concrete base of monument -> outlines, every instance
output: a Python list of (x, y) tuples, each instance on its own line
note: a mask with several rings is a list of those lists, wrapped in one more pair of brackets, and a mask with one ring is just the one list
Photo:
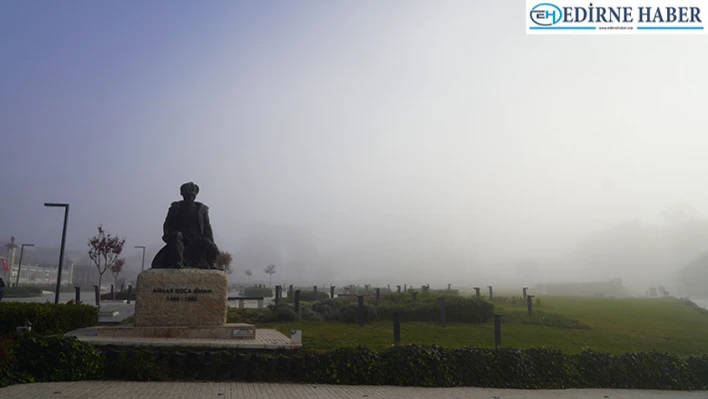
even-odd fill
[[(202, 348), (207, 347), (212, 348), (235, 349), (263, 350), (298, 349), (303, 346), (299, 343), (294, 344), (291, 339), (275, 330), (267, 329), (260, 329), (254, 330), (255, 334), (250, 338), (184, 338), (152, 336), (140, 336), (138, 332), (129, 333), (125, 331), (117, 331), (120, 329), (127, 330), (131, 327), (109, 327), (97, 326), (71, 331), (65, 335), (76, 337), (80, 341), (96, 345), (135, 346), (176, 347)], [(167, 327), (176, 329), (175, 327)]]
[(255, 339), (256, 335), (256, 327), (250, 324), (236, 323), (221, 326), (199, 327), (172, 326), (154, 327), (147, 327), (121, 326), (101, 328), (97, 330), (97, 336), (102, 337), (129, 338), (172, 338), (195, 339)]

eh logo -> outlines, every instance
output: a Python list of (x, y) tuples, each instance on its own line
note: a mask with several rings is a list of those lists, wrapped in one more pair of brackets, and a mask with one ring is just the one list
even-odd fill
[(549, 3), (540, 3), (533, 7), (530, 13), (530, 17), (533, 22), (537, 25), (544, 26), (551, 26), (561, 21), (562, 13), (561, 9), (557, 6), (553, 4)]

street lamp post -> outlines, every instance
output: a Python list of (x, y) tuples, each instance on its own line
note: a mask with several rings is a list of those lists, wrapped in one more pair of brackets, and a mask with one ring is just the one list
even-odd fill
[(135, 246), (136, 249), (142, 249), (142, 266), (141, 271), (144, 271), (145, 252), (145, 246)]
[(21, 269), (23, 256), (23, 252), (25, 247), (32, 247), (35, 245), (33, 244), (22, 244), (21, 247), (21, 251), (19, 260), (19, 264), (18, 268), (16, 281), (15, 286), (19, 286), (19, 282)]
[(55, 297), (55, 304), (59, 303), (60, 288), (63, 263), (65, 246), (65, 242), (69, 209), (69, 203), (45, 203), (44, 205), (47, 207), (63, 207), (65, 210), (63, 227), (61, 244), (60, 251), (60, 256), (58, 268)]

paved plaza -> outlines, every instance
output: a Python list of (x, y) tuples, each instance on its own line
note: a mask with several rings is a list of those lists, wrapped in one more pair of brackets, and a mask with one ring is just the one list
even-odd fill
[(114, 398), (129, 399), (201, 399), (205, 398), (224, 399), (293, 399), (297, 398), (310, 399), (359, 399), (364, 398), (375, 399), (429, 399), (433, 398), (458, 399), (630, 399), (683, 399), (708, 398), (708, 391), (696, 392), (595, 389), (571, 390), (517, 390), (474, 388), (435, 388), (352, 386), (310, 385), (262, 383), (234, 383), (130, 382), (87, 382), (39, 383), (13, 386), (0, 389), (0, 399), (110, 399)]

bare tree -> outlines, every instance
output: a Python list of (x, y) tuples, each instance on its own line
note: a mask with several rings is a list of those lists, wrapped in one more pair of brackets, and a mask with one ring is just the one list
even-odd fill
[[(122, 251), (126, 239), (107, 234), (101, 225), (99, 225), (97, 235), (89, 239), (88, 243), (89, 249), (88, 253), (91, 260), (97, 267), (99, 274), (98, 285), (100, 290), (103, 274), (112, 267), (117, 260)], [(98, 307), (100, 311), (100, 294), (98, 300)]]
[(247, 284), (251, 283), (250, 282), (250, 278), (252, 275), (253, 274), (251, 270), (249, 268), (248, 270), (244, 270), (246, 271), (244, 272), (247, 277)]
[(219, 269), (230, 275), (233, 271), (231, 268), (231, 264), (233, 260), (232, 256), (228, 251), (224, 251), (219, 253), (217, 257), (215, 266)]
[(114, 278), (114, 285), (115, 289), (113, 291), (113, 300), (115, 300), (115, 296), (118, 285), (117, 284), (117, 280), (118, 276), (121, 272), (126, 262), (125, 258), (118, 258), (109, 268)]
[(276, 272), (276, 265), (272, 264), (270, 264), (264, 269), (264, 273), (269, 274), (269, 287), (273, 286), (272, 285), (272, 274), (275, 274)]

